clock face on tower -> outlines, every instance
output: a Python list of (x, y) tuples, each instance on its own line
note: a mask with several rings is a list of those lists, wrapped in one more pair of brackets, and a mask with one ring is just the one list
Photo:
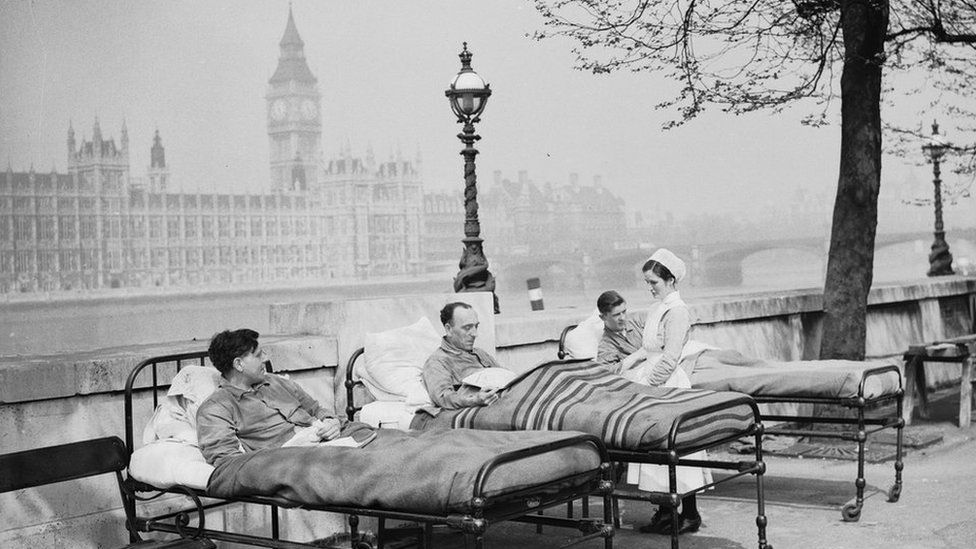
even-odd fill
[(307, 99), (302, 102), (301, 107), (301, 112), (304, 119), (309, 120), (314, 120), (317, 114), (317, 107), (314, 101)]
[(287, 105), (285, 101), (281, 99), (277, 99), (272, 103), (271, 108), (271, 116), (274, 120), (279, 121), (284, 119), (287, 113)]

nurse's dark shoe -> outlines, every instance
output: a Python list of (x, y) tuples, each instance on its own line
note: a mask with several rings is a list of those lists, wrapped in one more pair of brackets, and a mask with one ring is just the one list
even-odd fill
[(669, 533), (671, 529), (672, 517), (670, 509), (666, 510), (659, 506), (658, 508), (652, 517), (650, 523), (639, 527), (638, 531), (642, 533), (653, 533), (657, 534), (664, 533)]
[[(696, 513), (696, 514), (687, 516), (683, 515), (679, 515), (679, 526), (678, 533), (681, 534), (697, 532), (703, 525), (702, 519), (700, 514)], [(669, 529), (667, 533), (671, 533)]]

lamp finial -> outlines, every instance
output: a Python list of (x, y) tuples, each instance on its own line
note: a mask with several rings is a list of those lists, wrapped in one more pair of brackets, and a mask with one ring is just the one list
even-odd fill
[(468, 51), (467, 46), (467, 42), (463, 42), (463, 50), (459, 55), (462, 65), (462, 72), (467, 71), (471, 71), (471, 64), (472, 54)]

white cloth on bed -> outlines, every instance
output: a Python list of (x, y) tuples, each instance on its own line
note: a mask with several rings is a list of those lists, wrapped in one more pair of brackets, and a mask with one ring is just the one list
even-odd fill
[(584, 359), (596, 358), (598, 351), (598, 347), (604, 331), (604, 323), (596, 309), (592, 314), (567, 333), (564, 343), (564, 350), (567, 358)]
[(135, 450), (130, 458), (129, 471), (132, 478), (159, 488), (168, 488), (178, 484), (204, 490), (214, 468), (206, 462), (198, 446), (196, 430), (196, 412), (199, 406), (219, 385), (220, 374), (215, 368), (199, 366), (185, 366), (176, 374), (166, 395), (161, 401), (143, 432), (143, 446)]
[(392, 429), (408, 431), (415, 414), (416, 407), (401, 401), (374, 401), (363, 406), (359, 413), (359, 421), (379, 429)]
[(440, 344), (441, 336), (426, 317), (421, 317), (418, 321), (411, 325), (376, 333), (366, 333), (363, 360), (356, 364), (355, 373), (374, 397), (381, 401), (403, 401), (415, 408), (432, 404), (422, 379), (423, 363)]

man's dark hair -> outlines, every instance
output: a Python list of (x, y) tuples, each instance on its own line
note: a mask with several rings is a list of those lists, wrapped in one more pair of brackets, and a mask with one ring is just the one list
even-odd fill
[(472, 306), (463, 302), (453, 302), (445, 305), (440, 312), (440, 318), (442, 325), (446, 325), (452, 321), (454, 316), (454, 312), (456, 308), (472, 309)]
[(601, 293), (597, 300), (597, 307), (600, 314), (607, 314), (614, 308), (625, 303), (624, 299), (617, 291), (611, 290)]
[(250, 329), (239, 329), (232, 331), (226, 330), (213, 336), (208, 349), (208, 355), (213, 365), (223, 374), (232, 369), (234, 359), (257, 350), (259, 333)]

